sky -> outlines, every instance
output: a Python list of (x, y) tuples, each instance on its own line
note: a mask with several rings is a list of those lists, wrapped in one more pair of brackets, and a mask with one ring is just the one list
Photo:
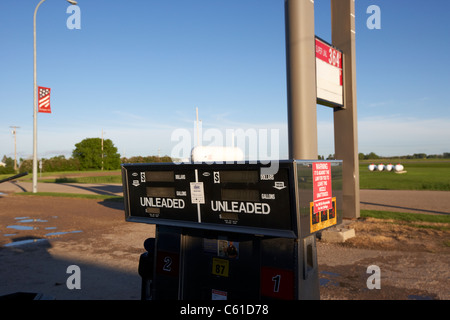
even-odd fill
[[(80, 29), (68, 29), (74, 12), (66, 13), (70, 4), (63, 0), (47, 0), (40, 6), (37, 16), (37, 85), (51, 88), (51, 114), (38, 113), (38, 158), (48, 158), (59, 155), (70, 157), (77, 143), (86, 138), (101, 137), (112, 140), (121, 156), (174, 155), (183, 138), (195, 145), (196, 107), (201, 121), (203, 144), (228, 145), (230, 133), (240, 130), (255, 132), (258, 143), (270, 142), (264, 153), (283, 159), (288, 157), (284, 0), (78, 0)], [(388, 156), (419, 153), (438, 154), (450, 151), (450, 47), (449, 0), (356, 0), (356, 63), (358, 130), (358, 152)], [(39, 0), (0, 0), (0, 156), (14, 157), (14, 139), (11, 126), (17, 126), (17, 158), (32, 158), (33, 148), (33, 14)], [(333, 109), (317, 104), (319, 155), (334, 154)], [(315, 0), (315, 35), (331, 43), (330, 0)], [(380, 8), (380, 29), (369, 29), (366, 22), (374, 13), (366, 11), (371, 4)]]

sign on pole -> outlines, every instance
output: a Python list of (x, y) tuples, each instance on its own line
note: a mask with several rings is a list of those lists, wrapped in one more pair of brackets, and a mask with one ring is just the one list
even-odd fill
[(38, 92), (39, 96), (38, 103), (38, 112), (43, 113), (51, 113), (50, 102), (50, 94), (51, 90), (50, 88), (42, 87), (38, 87)]
[(342, 68), (343, 56), (342, 52), (324, 41), (316, 37), (315, 41), (316, 57), (316, 71), (317, 93), (317, 102), (320, 104), (332, 107), (343, 107), (343, 73)]

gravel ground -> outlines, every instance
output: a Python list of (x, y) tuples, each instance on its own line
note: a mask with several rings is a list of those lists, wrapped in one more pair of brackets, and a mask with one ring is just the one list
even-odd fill
[[(124, 222), (123, 203), (83, 199), (5, 195), (0, 197), (0, 295), (16, 292), (40, 292), (60, 300), (79, 300), (106, 299), (135, 300), (140, 298), (140, 278), (137, 272), (139, 256), (144, 251), (142, 244), (145, 239), (154, 235), (154, 228), (149, 225)], [(342, 244), (335, 244), (318, 241), (318, 255), (321, 299), (446, 299), (450, 299), (450, 250), (448, 244), (450, 237), (449, 231), (441, 226), (426, 228), (371, 219), (361, 219), (350, 223), (356, 231), (356, 236)], [(82, 274), (81, 290), (69, 290), (65, 284), (68, 277), (67, 268), (74, 264), (80, 267)], [(367, 289), (367, 279), (372, 275), (366, 271), (371, 264), (380, 267), (381, 289)], [(419, 210), (438, 211), (444, 213), (445, 209), (438, 206), (427, 205)], [(365, 202), (383, 204), (384, 198), (380, 198)], [(34, 241), (27, 245), (13, 245), (19, 241)], [(408, 207), (404, 204), (392, 204), (399, 207)], [(11, 226), (19, 226), (28, 228), (11, 228)]]

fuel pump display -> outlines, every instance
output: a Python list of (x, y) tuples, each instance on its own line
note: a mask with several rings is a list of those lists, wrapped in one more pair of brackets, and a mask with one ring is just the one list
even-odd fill
[(204, 165), (200, 166), (191, 164), (177, 165), (169, 165), (143, 166), (139, 165), (123, 166), (125, 182), (128, 188), (127, 205), (127, 220), (132, 221), (152, 223), (163, 225), (219, 230), (296, 238), (297, 231), (291, 210), (295, 208), (292, 178), (290, 174), (291, 168), (287, 166), (281, 166), (275, 175), (261, 175), (261, 165)]
[(214, 164), (198, 163), (178, 164), (125, 164), (122, 168), (126, 221), (156, 224), (156, 237), (151, 246), (145, 246), (148, 252), (140, 258), (140, 274), (145, 275), (142, 296), (157, 299), (311, 299), (319, 297), (319, 287), (315, 237), (316, 232), (340, 223), (342, 218), (342, 161), (325, 161), (286, 160), (278, 162), (278, 170), (273, 174), (266, 174), (268, 165), (260, 163)]

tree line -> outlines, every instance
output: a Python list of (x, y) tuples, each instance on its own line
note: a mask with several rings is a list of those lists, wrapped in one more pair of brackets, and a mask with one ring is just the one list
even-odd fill
[[(102, 170), (115, 170), (120, 169), (121, 163), (154, 163), (159, 162), (163, 163), (172, 162), (172, 158), (168, 156), (136, 156), (128, 158), (119, 156), (118, 150), (110, 139), (104, 139), (102, 144), (102, 138), (87, 138), (76, 144), (71, 157), (67, 159), (64, 155), (56, 156), (48, 159), (42, 158), (42, 172), (71, 171)], [(412, 155), (395, 156), (388, 158), (409, 159), (450, 159), (450, 152), (445, 152), (442, 154), (434, 154), (416, 153)], [(14, 159), (4, 156), (2, 160), (3, 165), (0, 166), (0, 174), (9, 174), (15, 173), (14, 168)], [(18, 163), (19, 172), (32, 172), (32, 159), (20, 159)], [(359, 160), (376, 160), (388, 157), (380, 156), (373, 152), (367, 154), (359, 153)], [(318, 160), (328, 160), (336, 158), (334, 154), (329, 154), (328, 157), (322, 156), (318, 156)]]
[[(424, 153), (416, 153), (412, 155), (392, 156), (387, 157), (385, 156), (380, 156), (373, 152), (367, 153), (369, 154), (359, 153), (358, 156), (359, 160), (366, 160), (389, 159), (443, 159), (450, 159), (450, 152), (445, 152), (442, 154), (432, 154), (428, 155)], [(329, 154), (328, 157), (323, 156), (319, 155), (318, 158), (320, 160), (332, 160), (336, 159), (334, 154)]]
[(442, 154), (432, 154), (428, 155), (424, 153), (416, 153), (412, 155), (394, 156), (387, 157), (383, 156), (380, 156), (373, 152), (371, 152), (367, 154), (359, 153), (359, 160), (374, 160), (386, 158), (407, 159), (450, 159), (450, 152), (445, 152)]
[[(48, 159), (44, 158), (39, 160), (42, 165), (42, 169), (39, 166), (38, 170), (45, 172), (70, 171), (102, 170), (115, 170), (120, 169), (121, 163), (142, 163), (165, 162), (173, 162), (169, 156), (158, 157), (160, 156), (137, 156), (129, 158), (121, 157), (113, 143), (110, 139), (92, 138), (87, 138), (79, 143), (75, 144), (75, 148), (72, 153), (72, 157), (67, 158), (63, 155), (56, 156)], [(2, 161), (6, 166), (0, 166), (0, 174), (5, 174), (14, 173), (14, 160), (8, 157), (4, 156)], [(25, 172), (32, 172), (33, 159), (20, 159), (18, 163), (18, 168), (20, 173)]]

